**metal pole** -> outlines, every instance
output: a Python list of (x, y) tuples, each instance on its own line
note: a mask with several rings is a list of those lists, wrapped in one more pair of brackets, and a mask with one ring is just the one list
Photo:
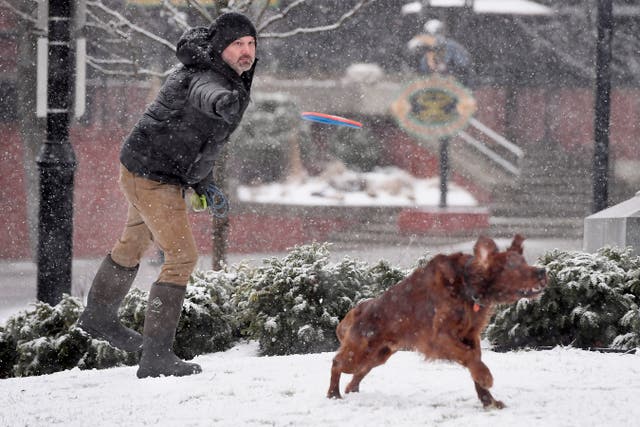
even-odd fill
[(448, 178), (449, 171), (448, 150), (449, 142), (449, 138), (440, 138), (440, 162), (439, 166), (440, 172), (440, 198), (439, 207), (443, 208), (447, 207)]
[(40, 179), (40, 198), (37, 261), (38, 265), (37, 284), (37, 299), (53, 305), (61, 300), (63, 293), (71, 293), (72, 238), (73, 232), (73, 197), (74, 175), (77, 163), (73, 149), (69, 141), (69, 129), (72, 95), (72, 87), (75, 72), (71, 34), (72, 26), (72, 0), (49, 1), (48, 26), (48, 64), (46, 140), (42, 147), (37, 160)]
[(610, 102), (611, 76), (610, 65), (612, 57), (612, 52), (611, 48), (613, 28), (612, 0), (598, 0), (597, 33), (596, 81), (595, 106), (595, 143), (593, 163), (593, 212), (601, 211), (608, 206), (608, 172), (610, 117)]

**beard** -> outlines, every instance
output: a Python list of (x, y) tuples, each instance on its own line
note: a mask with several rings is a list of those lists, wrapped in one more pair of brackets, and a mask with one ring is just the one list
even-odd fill
[(239, 58), (237, 63), (239, 67), (245, 68), (248, 70), (253, 64), (253, 58), (250, 56), (242, 56)]
[(223, 55), (222, 57), (223, 61), (237, 73), (240, 74), (250, 70), (255, 62), (255, 56), (251, 55), (243, 55), (238, 58), (234, 59), (230, 58), (227, 58)]
[(245, 71), (249, 70), (253, 64), (254, 60), (252, 57), (248, 56), (244, 56), (239, 58), (237, 62), (237, 66)]

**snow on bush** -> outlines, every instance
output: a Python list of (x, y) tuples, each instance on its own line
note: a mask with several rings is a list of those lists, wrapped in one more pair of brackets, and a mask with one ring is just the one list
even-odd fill
[(313, 244), (296, 247), (282, 260), (275, 258), (265, 260), (266, 266), (258, 268), (250, 282), (240, 291), (238, 309), (248, 338), (258, 340), (262, 355), (281, 355), (335, 350), (338, 344), (335, 334), (335, 328), (344, 315), (361, 300), (375, 296), (405, 276), (405, 273), (382, 262), (370, 268), (366, 264), (347, 258), (334, 265), (330, 264), (327, 244)]
[[(189, 281), (173, 348), (179, 357), (189, 359), (201, 354), (227, 350), (239, 340), (245, 338), (258, 339), (264, 354), (283, 354), (308, 352), (334, 348), (336, 344), (335, 327), (344, 314), (360, 300), (373, 296), (402, 278), (404, 273), (382, 262), (370, 268), (348, 258), (333, 266), (329, 265), (327, 244), (296, 247), (282, 260), (274, 258), (264, 261), (265, 265), (254, 269), (242, 264), (219, 271), (196, 271)], [(79, 299), (65, 295), (60, 303), (53, 307), (40, 301), (32, 308), (9, 318), (5, 327), (0, 327), (0, 378), (46, 374), (76, 367), (83, 369), (103, 368), (137, 364), (139, 354), (127, 353), (114, 348), (104, 341), (92, 339), (74, 325), (84, 307)], [(127, 293), (119, 312), (120, 319), (124, 325), (142, 333), (148, 297), (147, 292), (134, 288)]]
[(370, 172), (376, 167), (382, 165), (383, 155), (383, 144), (379, 137), (371, 129), (366, 128), (355, 130), (348, 127), (340, 127), (331, 132), (327, 137), (328, 148), (332, 156), (344, 163), (349, 168), (361, 172)]
[[(84, 308), (79, 299), (65, 295), (55, 307), (39, 301), (34, 307), (9, 318), (6, 325), (0, 329), (0, 378), (46, 374), (76, 367), (82, 369), (107, 368), (117, 366), (138, 364), (139, 354), (125, 352), (112, 347), (106, 341), (92, 339), (74, 325)], [(188, 359), (200, 354), (228, 350), (239, 336), (234, 307), (229, 303), (235, 280), (239, 275), (220, 272), (196, 272), (192, 277), (186, 293), (180, 321), (177, 330), (174, 350), (178, 356)], [(134, 287), (127, 295), (119, 311), (122, 324), (142, 333), (148, 293)]]
[(633, 256), (631, 250), (606, 247), (593, 254), (577, 251), (566, 252), (554, 250), (540, 257), (541, 264), (547, 268), (549, 282), (547, 288), (540, 298), (534, 301), (523, 299), (510, 306), (499, 309), (486, 332), (487, 338), (497, 347), (505, 349), (545, 346), (568, 345), (581, 348), (608, 347), (627, 350), (640, 346), (640, 257)]
[[(376, 296), (405, 277), (408, 272), (394, 268), (384, 261), (371, 266), (347, 257), (337, 263), (329, 263), (329, 244), (299, 245), (282, 258), (265, 259), (262, 266), (251, 268), (245, 265), (227, 267), (222, 271), (196, 271), (192, 276), (187, 290), (174, 346), (177, 355), (186, 359), (202, 354), (226, 350), (242, 339), (257, 340), (262, 355), (282, 355), (334, 350), (338, 344), (334, 329), (348, 311), (361, 301)], [(546, 253), (539, 262), (548, 269), (549, 285), (538, 301), (521, 300), (515, 304), (498, 310), (487, 330), (487, 337), (498, 347), (506, 349), (541, 346), (572, 345), (578, 347), (606, 347), (628, 349), (640, 346), (640, 257), (633, 257), (630, 250), (605, 248), (594, 254), (554, 251)], [(0, 330), (0, 378), (46, 374), (70, 368), (90, 369), (136, 364), (139, 355), (117, 350), (103, 341), (92, 339), (74, 325), (83, 307), (79, 299), (65, 295), (60, 303), (53, 307), (41, 302), (9, 319)], [(126, 296), (119, 313), (122, 324), (142, 332), (148, 293), (133, 288)], [(423, 265), (428, 261), (425, 256), (417, 265)]]
[(64, 295), (60, 303), (53, 307), (43, 302), (38, 302), (31, 308), (9, 318), (5, 326), (0, 329), (0, 378), (19, 376), (41, 375), (72, 368), (77, 366), (82, 369), (103, 368), (137, 363), (135, 356), (113, 348), (104, 341), (92, 340), (85, 333), (74, 326), (77, 319), (83, 308), (79, 299)]

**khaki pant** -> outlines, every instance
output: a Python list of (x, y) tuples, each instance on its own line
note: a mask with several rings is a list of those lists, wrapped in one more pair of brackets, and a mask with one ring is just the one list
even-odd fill
[(180, 186), (161, 183), (134, 175), (121, 165), (119, 182), (121, 189), (129, 202), (126, 226), (119, 240), (112, 249), (111, 256), (116, 263), (126, 267), (133, 267), (139, 264), (142, 256), (153, 240), (164, 253), (164, 263), (157, 281), (185, 286), (197, 262), (198, 252), (187, 214), (187, 209), (182, 190)]

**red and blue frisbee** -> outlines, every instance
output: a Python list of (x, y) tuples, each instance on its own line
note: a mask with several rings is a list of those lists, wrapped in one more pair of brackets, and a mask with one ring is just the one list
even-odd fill
[(314, 122), (339, 126), (343, 126), (360, 129), (362, 127), (362, 123), (353, 120), (338, 116), (315, 112), (302, 112), (301, 115), (302, 119)]

